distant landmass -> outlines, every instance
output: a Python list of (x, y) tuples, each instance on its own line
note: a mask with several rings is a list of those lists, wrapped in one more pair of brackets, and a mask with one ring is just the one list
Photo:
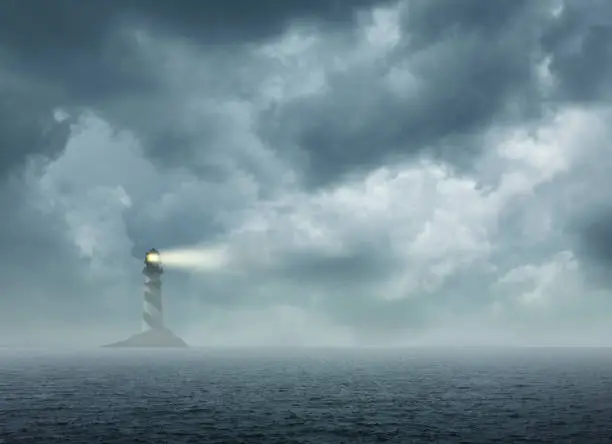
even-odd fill
[(103, 347), (112, 347), (117, 348), (121, 347), (158, 348), (187, 348), (188, 346), (185, 341), (166, 328), (162, 328), (158, 329), (152, 329), (132, 336), (122, 341), (106, 345)]

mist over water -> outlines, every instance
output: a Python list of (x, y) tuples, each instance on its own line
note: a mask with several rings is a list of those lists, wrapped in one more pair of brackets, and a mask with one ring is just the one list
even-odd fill
[[(558, 348), (583, 348), (612, 347), (611, 339), (596, 329), (577, 331), (568, 328), (566, 332), (554, 332), (547, 334), (535, 331), (517, 331), (500, 326), (496, 327), (487, 324), (467, 326), (455, 325), (444, 327), (384, 332), (360, 331), (294, 315), (290, 310), (267, 311), (245, 310), (230, 306), (232, 312), (194, 310), (188, 322), (182, 322), (181, 313), (177, 313), (168, 301), (165, 325), (192, 347), (275, 349), (292, 347), (296, 349), (331, 348), (367, 349), (372, 348), (432, 348), (463, 349), (476, 348), (503, 349), (520, 347), (531, 348), (551, 347)], [(31, 348), (51, 351), (96, 349), (100, 346), (124, 339), (141, 331), (141, 298), (137, 294), (130, 303), (130, 311), (116, 311), (117, 318), (104, 327), (89, 327), (84, 321), (61, 325), (40, 319), (32, 323), (30, 328), (19, 330), (5, 329), (5, 334), (0, 337), (0, 348)]]
[(612, 434), (608, 413), (612, 410), (612, 349), (513, 348), (331, 349), (319, 348), (202, 348), (183, 350), (0, 350), (0, 438), (12, 443), (99, 442), (111, 443), (160, 442), (186, 443), (191, 442), (222, 443), (236, 442), (299, 443), (407, 442), (605, 442)]

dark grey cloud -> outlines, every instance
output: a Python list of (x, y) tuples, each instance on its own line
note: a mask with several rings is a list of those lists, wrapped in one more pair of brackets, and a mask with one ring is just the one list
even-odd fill
[(276, 36), (294, 21), (309, 20), (332, 27), (351, 23), (355, 10), (377, 3), (370, 0), (350, 1), (331, 1), (316, 0), (311, 2), (267, 0), (255, 4), (245, 0), (201, 2), (188, 0), (176, 3), (137, 0), (100, 2), (81, 2), (73, 0), (62, 0), (44, 5), (36, 2), (10, 0), (3, 3), (0, 15), (0, 39), (16, 69), (27, 69), (31, 75), (40, 76), (58, 83), (70, 93), (69, 99), (91, 107), (91, 99), (103, 100), (109, 95), (149, 91), (156, 86), (148, 74), (151, 67), (142, 65), (132, 43), (133, 35), (121, 32), (125, 27), (146, 26), (162, 33), (171, 33), (204, 45), (232, 45), (248, 43)]
[(607, 205), (599, 205), (595, 204), (585, 213), (576, 215), (569, 221), (567, 230), (573, 238), (576, 253), (586, 266), (587, 275), (590, 283), (594, 288), (608, 289), (612, 283), (610, 272), (612, 265), (612, 209)]
[(353, 21), (355, 10), (384, 2), (368, 0), (347, 1), (343, 0), (328, 1), (314, 0), (309, 2), (295, 1), (264, 0), (255, 4), (245, 0), (199, 2), (195, 0), (186, 0), (173, 4), (159, 0), (135, 0), (86, 3), (70, 0), (61, 0), (46, 5), (15, 0), (9, 0), (3, 3), (2, 35), (9, 44), (22, 50), (38, 51), (49, 48), (59, 51), (99, 48), (120, 20), (150, 21), (154, 26), (166, 26), (174, 32), (190, 38), (224, 41), (251, 41), (277, 35), (293, 22), (312, 20), (337, 26)]
[(608, 209), (607, 211), (603, 211), (593, 216), (594, 219), (584, 224), (583, 231), (583, 245), (585, 249), (585, 253), (590, 257), (598, 261), (603, 262), (604, 266), (608, 267), (612, 266), (612, 223), (612, 211)]
[[(366, 66), (357, 71), (329, 73), (329, 94), (288, 103), (285, 108), (270, 115), (269, 125), (298, 144), (310, 161), (310, 179), (317, 184), (325, 184), (357, 168), (368, 169), (375, 165), (428, 150), (460, 167), (469, 168), (472, 157), (480, 151), (474, 136), (493, 121), (525, 117), (538, 112), (540, 94), (535, 83), (532, 60), (538, 55), (538, 38), (545, 21), (540, 2), (502, 0), (489, 4), (476, 0), (457, 1), (416, 1), (408, 3), (400, 22), (402, 37), (389, 56), (376, 64)], [(398, 75), (413, 77), (420, 87), (406, 96), (390, 88), (380, 80), (391, 74), (398, 65), (406, 71)], [(517, 115), (512, 115), (509, 109), (512, 104)]]
[[(600, 172), (594, 180), (594, 160), (579, 162), (565, 152), (565, 139), (534, 143), (546, 162), (521, 150), (514, 158), (498, 158), (489, 132), (549, 125), (547, 118), (565, 107), (609, 104), (611, 71), (609, 1), (408, 1), (397, 4), (389, 1), (182, 1), (34, 2), (6, 0), (0, 3), (0, 200), (0, 265), (10, 279), (2, 299), (2, 324), (13, 330), (23, 320), (41, 320), (27, 309), (38, 305), (55, 323), (87, 319), (91, 310), (108, 315), (101, 323), (129, 325), (130, 310), (138, 311), (139, 299), (126, 296), (136, 290), (141, 251), (152, 246), (167, 248), (202, 242), (242, 242), (239, 232), (247, 225), (256, 239), (249, 254), (268, 243), (277, 248), (281, 264), (273, 270), (235, 278), (168, 273), (169, 291), (184, 304), (171, 315), (194, 323), (213, 322), (218, 310), (275, 306), (281, 300), (354, 332), (360, 342), (388, 342), (400, 330), (414, 336), (426, 327), (453, 318), (484, 319), (493, 301), (488, 291), (510, 270), (520, 270), (517, 292), (532, 298), (558, 291), (549, 281), (535, 279), (568, 267), (558, 278), (568, 288), (579, 285), (579, 273), (572, 268), (575, 255), (582, 268), (610, 263), (608, 213), (587, 210), (605, 200), (609, 183)], [(570, 234), (563, 219), (576, 216), (563, 204), (565, 194), (580, 195), (583, 223)], [(515, 322), (525, 314), (516, 294), (499, 299)], [(398, 182), (369, 173), (395, 163), (408, 178)], [(584, 151), (605, 166), (608, 160), (600, 142), (584, 141)], [(491, 196), (475, 186), (488, 181), (487, 175), (496, 177)], [(389, 16), (368, 16), (371, 6), (390, 7)], [(286, 200), (287, 210), (267, 209), (265, 201)], [(449, 166), (448, 172), (418, 163), (423, 159)], [(343, 245), (343, 254), (328, 254), (335, 243)], [(559, 320), (571, 305), (559, 302)], [(524, 235), (530, 223), (542, 234)], [(559, 151), (546, 158), (550, 144)], [(573, 248), (574, 256), (558, 255)], [(70, 116), (60, 120), (59, 108)]]
[(559, 82), (557, 93), (560, 99), (581, 102), (608, 102), (612, 96), (612, 83), (609, 76), (612, 71), (612, 6), (610, 2), (595, 0), (585, 2), (573, 1), (564, 1), (558, 16), (546, 30), (542, 37), (543, 49), (551, 56), (550, 69)]
[(62, 153), (70, 134), (69, 121), (59, 122), (53, 117), (53, 104), (38, 97), (33, 97), (30, 92), (4, 89), (0, 91), (0, 178), (17, 168), (22, 167), (30, 155), (40, 155), (53, 158)]
[(517, 19), (521, 16), (537, 10), (533, 3), (527, 0), (512, 1), (504, 1), (493, 3), (476, 0), (461, 0), (457, 1), (447, 0), (418, 0), (410, 2), (405, 15), (404, 24), (409, 32), (415, 32), (416, 45), (422, 47), (428, 45), (432, 42), (456, 37), (460, 33), (472, 34), (476, 33), (484, 37), (496, 37), (500, 32), (504, 32), (514, 25)]
[[(182, 144), (193, 145), (194, 141), (171, 126), (163, 131), (154, 131), (155, 125), (139, 126), (139, 116), (112, 115), (114, 110), (109, 102), (118, 97), (135, 97), (135, 100), (146, 101), (149, 96), (161, 93), (155, 74), (156, 66), (141, 58), (131, 30), (134, 26), (143, 26), (161, 33), (176, 35), (200, 45), (218, 46), (248, 44), (278, 35), (293, 22), (302, 20), (335, 26), (350, 24), (356, 10), (378, 2), (366, 0), (351, 2), (343, 1), (281, 2), (276, 0), (253, 3), (248, 1), (216, 2), (185, 1), (170, 5), (165, 1), (85, 2), (62, 0), (48, 4), (10, 0), (0, 5), (0, 56), (7, 75), (23, 78), (23, 82), (39, 83), (41, 87), (35, 92), (24, 86), (26, 92), (15, 92), (12, 84), (3, 85), (2, 105), (16, 111), (14, 116), (7, 116), (1, 120), (14, 133), (23, 122), (15, 122), (22, 106), (24, 113), (49, 113), (51, 107), (91, 107), (107, 111), (116, 122), (137, 131), (143, 131), (153, 153), (158, 153), (156, 147), (172, 145), (178, 148)], [(24, 141), (2, 143), (10, 145), (29, 142)], [(21, 132), (33, 136), (38, 130)]]

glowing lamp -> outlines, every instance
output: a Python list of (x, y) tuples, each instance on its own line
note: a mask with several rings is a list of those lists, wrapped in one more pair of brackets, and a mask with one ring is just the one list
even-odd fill
[(147, 263), (160, 263), (161, 261), (159, 254), (154, 252), (151, 252), (147, 254), (146, 259)]
[(145, 256), (145, 260), (144, 262), (146, 267), (162, 268), (161, 267), (162, 263), (161, 261), (161, 257), (159, 253), (156, 249), (151, 249), (146, 252)]

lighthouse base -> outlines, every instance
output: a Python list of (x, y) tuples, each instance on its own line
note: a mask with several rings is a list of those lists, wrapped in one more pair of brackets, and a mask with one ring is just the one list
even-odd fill
[(121, 347), (144, 348), (187, 348), (188, 346), (185, 341), (166, 328), (160, 329), (153, 329), (131, 336), (125, 340), (103, 346), (106, 347)]

